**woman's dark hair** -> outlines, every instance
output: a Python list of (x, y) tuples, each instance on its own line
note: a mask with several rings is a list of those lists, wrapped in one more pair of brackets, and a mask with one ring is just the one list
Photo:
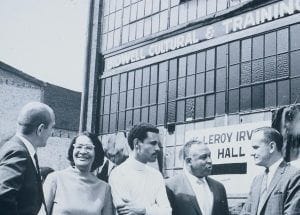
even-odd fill
[(78, 137), (81, 136), (87, 136), (91, 141), (95, 147), (94, 149), (95, 153), (95, 157), (91, 167), (91, 171), (93, 171), (97, 168), (103, 164), (104, 158), (104, 153), (103, 149), (102, 144), (98, 138), (99, 137), (95, 134), (85, 131), (74, 137), (70, 144), (68, 151), (68, 157), (67, 157), (70, 162), (71, 166), (75, 166), (73, 155), (74, 148), (73, 144), (75, 144)]

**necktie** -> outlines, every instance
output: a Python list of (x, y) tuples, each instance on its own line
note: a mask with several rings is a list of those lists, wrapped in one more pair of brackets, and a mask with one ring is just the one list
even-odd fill
[(42, 196), (42, 203), (43, 203), (46, 214), (47, 215), (48, 215), (48, 213), (46, 205), (44, 196), (42, 186), (41, 177), (39, 165), (38, 160), (36, 152), (34, 155), (35, 165), (36, 163), (37, 174), (37, 178), (39, 186), (40, 191)]
[(261, 210), (263, 206), (263, 202), (264, 203), (267, 197), (267, 191), (268, 187), (267, 186), (268, 178), (269, 168), (266, 168), (264, 174), (263, 180), (262, 182), (260, 195), (260, 199), (258, 207), (258, 211), (262, 211)]

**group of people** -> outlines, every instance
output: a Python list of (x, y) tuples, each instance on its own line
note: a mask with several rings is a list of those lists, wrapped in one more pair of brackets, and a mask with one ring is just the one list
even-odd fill
[[(211, 152), (208, 145), (198, 140), (190, 140), (184, 144), (183, 149), (184, 168), (182, 172), (165, 181), (160, 171), (151, 167), (146, 163), (156, 161), (161, 148), (159, 130), (153, 125), (144, 122), (134, 126), (129, 132), (127, 140), (132, 152), (129, 156), (114, 148), (104, 147), (96, 134), (85, 132), (81, 133), (71, 141), (68, 151), (68, 158), (71, 167), (50, 173), (42, 184), (40, 169), (36, 152), (37, 148), (45, 146), (55, 124), (55, 115), (52, 109), (44, 103), (33, 102), (24, 106), (18, 117), (16, 135), (2, 146), (0, 150), (0, 214), (7, 215), (34, 215), (38, 214), (55, 215), (161, 215), (229, 215), (228, 203), (225, 187), (219, 182), (211, 178), (212, 165)], [(248, 198), (240, 214), (261, 214), (300, 214), (300, 169), (283, 160), (282, 152), (284, 138), (278, 131), (270, 127), (255, 129), (252, 138), (252, 154), (256, 165), (265, 167), (265, 171), (254, 179)], [(109, 139), (109, 145), (115, 144), (115, 139)]]

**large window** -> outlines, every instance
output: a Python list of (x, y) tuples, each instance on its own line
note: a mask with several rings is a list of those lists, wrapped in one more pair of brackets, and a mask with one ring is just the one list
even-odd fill
[(275, 107), (300, 102), (300, 23), (285, 28), (224, 44), (184, 56), (173, 59), (110, 77), (101, 80), (101, 128), (100, 133), (114, 132), (116, 130), (126, 130), (134, 124), (142, 121), (160, 125), (168, 123), (183, 123), (188, 121), (209, 119), (221, 115)]
[(191, 0), (181, 4), (179, 0), (103, 0), (103, 15), (101, 23), (102, 29), (102, 51), (108, 50), (155, 33), (160, 32), (179, 25), (198, 19), (202, 18), (207, 15), (221, 11), (241, 3), (248, 0), (241, 0), (237, 1), (231, 0)]

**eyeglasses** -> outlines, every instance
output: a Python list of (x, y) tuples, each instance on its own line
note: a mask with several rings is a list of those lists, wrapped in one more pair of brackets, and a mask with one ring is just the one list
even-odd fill
[(83, 149), (88, 152), (90, 152), (94, 150), (95, 146), (90, 144), (89, 145), (77, 144), (73, 144), (74, 148), (74, 149), (78, 150), (82, 150)]

